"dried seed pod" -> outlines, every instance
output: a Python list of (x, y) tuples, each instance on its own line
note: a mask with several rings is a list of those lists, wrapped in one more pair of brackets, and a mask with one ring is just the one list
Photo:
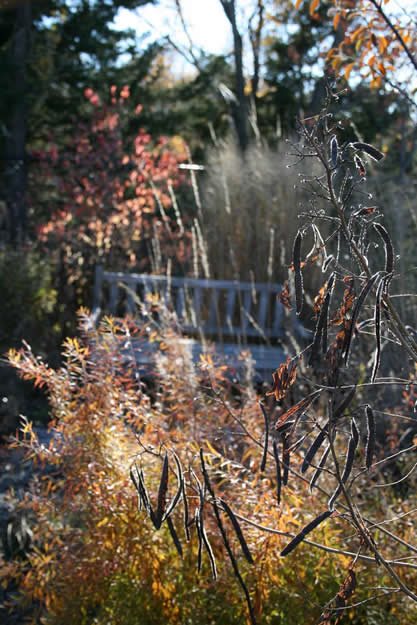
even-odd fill
[[(139, 485), (138, 478), (135, 476), (132, 465), (130, 468), (130, 477), (135, 487), (139, 494)], [(138, 469), (135, 466), (136, 470)]]
[(136, 464), (135, 464), (137, 483), (138, 492), (143, 506), (147, 512), (150, 505), (150, 499), (143, 481), (143, 474), (142, 470), (138, 468)]
[(189, 515), (188, 502), (186, 494), (185, 482), (184, 480), (183, 487), (183, 524), (184, 530), (186, 537), (187, 542), (190, 541), (191, 535), (190, 537), (189, 525), (190, 527)]
[(192, 474), (196, 483), (199, 495), (200, 504), (198, 509), (196, 509), (195, 516), (195, 522), (199, 538), (198, 561), (198, 570), (201, 571), (202, 559), (202, 552), (203, 544), (206, 549), (209, 558), (213, 579), (217, 579), (217, 570), (214, 555), (205, 529), (204, 520), (204, 514), (205, 494), (199, 480), (193, 471)]
[(320, 514), (302, 529), (291, 541), (281, 552), (280, 556), (286, 556), (298, 546), (310, 532), (314, 530), (321, 523), (331, 516), (332, 512), (331, 510), (327, 510)]
[(170, 503), (167, 507), (162, 520), (163, 521), (170, 516), (179, 501), (184, 490), (184, 483), (183, 472), (181, 464), (177, 455), (174, 452), (174, 459), (176, 463), (177, 469), (177, 473), (176, 475), (178, 484), (178, 488), (175, 494)]
[(303, 280), (301, 268), (301, 250), (302, 234), (299, 230), (294, 240), (293, 253), (294, 279), (295, 290), (296, 306), (296, 312), (298, 316), (301, 312), (303, 301)]
[(358, 171), (360, 176), (362, 177), (366, 176), (366, 169), (364, 163), (360, 157), (356, 155), (355, 154), (354, 159), (355, 166)]
[(276, 440), (273, 440), (273, 453), (275, 462), (276, 470), (277, 492), (277, 502), (280, 506), (281, 498), (282, 480), (278, 446)]
[(133, 467), (130, 467), (130, 476), (131, 480), (133, 483), (138, 494), (138, 508), (140, 512), (142, 509), (142, 500), (140, 492), (139, 483), (138, 479), (135, 475), (133, 469)]
[(385, 282), (383, 278), (379, 284), (377, 289), (376, 296), (375, 310), (374, 317), (375, 331), (376, 343), (374, 360), (371, 377), (371, 382), (374, 382), (379, 368), (381, 355), (381, 305), (382, 295), (384, 288)]
[(349, 477), (353, 467), (355, 454), (359, 439), (359, 433), (354, 419), (352, 419), (351, 426), (351, 434), (348, 446), (345, 463), (342, 475), (340, 479), (340, 482), (337, 487), (330, 499), (328, 505), (329, 510), (334, 510), (334, 503), (342, 490), (342, 484), (345, 484)]
[(203, 542), (206, 549), (210, 564), (213, 578), (215, 581), (217, 578), (217, 570), (216, 563), (213, 551), (210, 543), (203, 523), (202, 522), (202, 517), (199, 517), (200, 523), (200, 530)]
[(201, 572), (202, 562), (202, 553), (203, 543), (201, 531), (200, 526), (200, 518), (199, 520), (200, 513), (199, 509), (196, 509), (195, 514), (195, 524), (197, 533), (198, 541), (197, 564), (197, 570), (199, 574)]
[(327, 256), (323, 262), (322, 267), (322, 271), (324, 274), (327, 270), (329, 266), (334, 259), (334, 256), (330, 254), (330, 255)]
[(318, 465), (314, 472), (310, 481), (309, 488), (310, 492), (311, 492), (322, 472), (325, 466), (331, 447), (330, 442), (325, 449), (320, 460)]
[(354, 142), (350, 145), (355, 149), (364, 152), (374, 160), (379, 161), (384, 158), (384, 154), (379, 150), (373, 146), (367, 143), (361, 142)]
[(336, 167), (338, 159), (339, 148), (337, 139), (336, 135), (332, 135), (330, 142), (330, 160), (332, 168)]
[(200, 448), (200, 458), (202, 471), (204, 478), (206, 487), (212, 498), (212, 504), (215, 516), (222, 538), (236, 577), (244, 593), (249, 613), (250, 620), (252, 625), (256, 625), (256, 619), (249, 592), (245, 583), (240, 573), (237, 562), (230, 545), (220, 514), (219, 509), (215, 495), (211, 485), (205, 465), (203, 450)]
[(295, 422), (295, 420), (291, 420), (285, 422), (280, 425), (277, 424), (276, 427), (276, 431), (282, 434), (292, 428)]
[(305, 473), (308, 468), (313, 460), (315, 455), (323, 443), (326, 438), (328, 434), (328, 422), (324, 427), (319, 433), (307, 451), (304, 458), (301, 469), (301, 473)]
[(167, 524), (172, 538), (176, 548), (180, 556), (182, 557), (183, 555), (182, 545), (181, 544), (173, 523), (171, 519), (168, 516), (167, 520)]
[(136, 467), (138, 480), (139, 492), (140, 497), (143, 505), (146, 511), (150, 518), (152, 523), (156, 529), (159, 529), (157, 522), (156, 516), (150, 501), (150, 498), (145, 485), (144, 474), (142, 469), (139, 470), (135, 464)]
[(289, 472), (290, 462), (290, 456), (289, 441), (290, 433), (286, 433), (282, 435), (282, 441), (283, 445), (282, 450), (282, 464), (283, 468), (282, 477), (282, 483), (285, 487), (288, 483)]
[(264, 405), (260, 402), (259, 403), (263, 414), (265, 426), (265, 434), (263, 452), (260, 468), (261, 473), (265, 470), (267, 459), (269, 439), (269, 423), (268, 416), (265, 409)]
[(353, 212), (352, 217), (366, 216), (369, 215), (374, 214), (377, 209), (374, 205), (370, 207), (363, 207)]
[(356, 392), (356, 386), (353, 386), (346, 394), (342, 400), (334, 409), (332, 415), (332, 420), (335, 421), (341, 417), (346, 409), (350, 404), (354, 397)]
[(365, 411), (367, 426), (367, 433), (365, 451), (365, 467), (369, 470), (372, 464), (375, 452), (376, 434), (376, 427), (374, 415), (371, 406), (367, 405), (366, 404)]
[[(348, 203), (353, 193), (354, 187), (353, 178), (349, 172), (346, 172), (343, 182), (342, 188), (340, 194), (343, 207)], [(365, 175), (366, 171), (362, 174)]]
[(244, 555), (246, 559), (250, 564), (255, 564), (244, 536), (237, 518), (230, 507), (225, 501), (221, 499), (220, 501), (222, 506), (224, 510), (228, 516), (232, 524), (240, 544)]
[(352, 311), (352, 316), (350, 324), (346, 335), (344, 349), (344, 354), (345, 364), (349, 363), (348, 362), (351, 344), (352, 339), (355, 326), (361, 309), (364, 303), (367, 296), (371, 290), (380, 275), (380, 271), (371, 276), (368, 280), (362, 289), (357, 299)]
[(157, 508), (155, 516), (155, 523), (156, 529), (159, 529), (161, 526), (164, 513), (166, 505), (166, 498), (168, 489), (169, 469), (168, 456), (169, 455), (165, 454), (158, 493)]
[(392, 241), (385, 227), (378, 223), (373, 223), (374, 227), (380, 236), (383, 241), (384, 245), (385, 253), (385, 271), (389, 274), (393, 273), (394, 269), (394, 250), (393, 246)]

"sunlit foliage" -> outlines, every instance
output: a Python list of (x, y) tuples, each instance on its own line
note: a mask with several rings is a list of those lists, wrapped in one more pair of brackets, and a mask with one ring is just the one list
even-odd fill
[[(305, 482), (292, 480), (283, 493), (280, 505), (276, 500), (276, 471), (270, 458), (261, 472), (264, 420), (257, 396), (249, 383), (231, 394), (234, 386), (227, 371), (208, 356), (195, 368), (186, 347), (168, 327), (162, 333), (147, 323), (139, 330), (128, 320), (122, 323), (105, 318), (97, 332), (91, 328), (88, 316), (80, 316), (81, 339), (68, 339), (64, 346), (64, 364), (59, 370), (52, 370), (29, 350), (11, 353), (11, 362), (25, 379), (30, 379), (49, 394), (52, 418), (50, 446), (40, 446), (29, 422), (22, 425), (21, 442), (35, 462), (50, 469), (35, 481), (20, 508), (33, 519), (34, 543), (25, 560), (3, 563), (3, 584), (17, 580), (19, 595), (8, 603), (13, 610), (17, 603), (35, 606), (33, 618), (49, 624), (107, 624), (166, 623), (238, 624), (246, 621), (247, 612), (240, 588), (228, 561), (216, 520), (209, 505), (204, 513), (205, 534), (217, 563), (217, 582), (212, 580), (207, 549), (203, 546), (200, 577), (196, 571), (199, 548), (195, 524), (200, 503), (195, 485), (204, 478), (198, 468), (201, 448), (217, 495), (231, 507), (239, 522), (254, 564), (246, 563), (231, 520), (222, 512), (223, 521), (238, 567), (250, 594), (254, 614), (260, 623), (316, 623), (325, 604), (343, 591), (342, 583), (354, 568), (358, 584), (353, 603), (369, 597), (370, 588), (385, 586), (385, 574), (349, 556), (341, 536), (350, 534), (343, 517), (332, 518), (314, 531), (315, 546), (305, 541), (294, 557), (281, 558), (279, 553), (294, 535), (317, 514), (317, 502)], [(184, 471), (189, 522), (184, 525), (184, 496), (170, 517), (180, 545), (175, 546), (166, 522), (156, 533), (145, 510), (138, 509), (138, 496), (128, 474), (135, 465), (142, 473), (153, 509), (159, 506), (161, 470), (168, 465), (166, 502), (177, 493), (177, 461)], [(407, 600), (382, 592), (378, 601), (349, 612), (353, 623), (363, 623), (362, 615), (384, 615), (384, 622), (405, 625), (414, 622)], [(131, 354), (142, 346), (146, 337), (159, 346), (155, 364), (156, 386), (146, 394)], [(388, 505), (403, 513), (414, 506), (411, 494), (409, 500), (382, 502), (375, 497), (367, 501), (374, 517), (383, 519)], [(400, 527), (406, 541), (412, 531), (406, 516)], [(412, 568), (403, 573), (410, 586), (417, 578)], [(320, 544), (337, 550), (333, 554)], [(292, 461), (297, 466), (297, 452)]]

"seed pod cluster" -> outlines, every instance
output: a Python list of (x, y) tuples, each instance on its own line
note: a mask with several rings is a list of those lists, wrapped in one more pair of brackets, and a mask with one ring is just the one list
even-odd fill
[(248, 608), (251, 625), (256, 625), (256, 617), (248, 589), (240, 572), (236, 559), (234, 555), (220, 514), (220, 510), (210, 480), (205, 463), (204, 454), (202, 449), (200, 449), (200, 456), (201, 468), (203, 475), (206, 488), (211, 497), (211, 503), (219, 530), (222, 537), (225, 548), (230, 560), (235, 575), (243, 591)]
[(133, 483), (138, 494), (139, 506), (139, 510), (144, 509), (148, 515), (155, 529), (159, 530), (164, 522), (166, 521), (169, 531), (179, 554), (182, 555), (182, 548), (176, 531), (171, 518), (171, 515), (182, 497), (184, 502), (184, 508), (186, 512), (184, 516), (184, 524), (187, 540), (189, 540), (189, 533), (188, 510), (185, 489), (185, 484), (182, 467), (178, 456), (174, 453), (174, 458), (176, 466), (177, 489), (169, 504), (167, 505), (168, 488), (169, 478), (169, 463), (168, 454), (165, 454), (163, 462), (157, 498), (156, 509), (153, 506), (147, 489), (145, 483), (144, 469), (135, 464), (130, 468), (130, 476)]

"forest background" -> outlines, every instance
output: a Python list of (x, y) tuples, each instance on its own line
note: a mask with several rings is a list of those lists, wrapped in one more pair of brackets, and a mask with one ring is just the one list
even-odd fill
[[(330, 92), (339, 94), (329, 104), (341, 143), (371, 143), (386, 158), (367, 164), (366, 210), (377, 201), (397, 253), (397, 294), (415, 293), (417, 103), (416, 16), (412, 3), (344, 0), (333, 1), (219, 0), (215, 3), (228, 33), (223, 51), (204, 50), (195, 36), (182, 1), (116, 0), (5, 0), (0, 3), (0, 175), (2, 179), (0, 197), (0, 347), (3, 354), (25, 341), (52, 366), (49, 371), (29, 358), (12, 362), (34, 386), (18, 379), (8, 363), (1, 362), (1, 435), (14, 433), (22, 413), (38, 424), (45, 424), (60, 411), (69, 419), (72, 443), (91, 422), (66, 396), (77, 359), (83, 360), (83, 349), (65, 338), (77, 334), (77, 310), (91, 306), (95, 265), (117, 270), (285, 283), (292, 260), (293, 240), (300, 228), (297, 213), (310, 204), (301, 179), (315, 174), (314, 163), (294, 152), (300, 120), (317, 121)], [(70, 531), (57, 529), (70, 512), (63, 506), (61, 521), (46, 522), (48, 505), (35, 510), (50, 532), (42, 536), (42, 550), (20, 568), (12, 559), (4, 577), (19, 589), (31, 615), (60, 623), (87, 622), (133, 623), (139, 614), (155, 624), (171, 613), (172, 622), (188, 622), (197, 612), (201, 622), (242, 622), (239, 592), (231, 597), (230, 614), (221, 614), (215, 600), (209, 598), (213, 586), (202, 581), (202, 599), (185, 599), (194, 582), (189, 558), (181, 571), (150, 532), (135, 526), (145, 546), (146, 581), (126, 565), (139, 557), (126, 525), (136, 523), (129, 501), (118, 500), (119, 512), (112, 511), (111, 491), (122, 478), (118, 469), (104, 480), (102, 458), (86, 461), (96, 442), (87, 438), (75, 456), (80, 460), (70, 477), (76, 482), (83, 475), (89, 488), (97, 489), (98, 506), (82, 508)], [(282, 623), (293, 612), (305, 619), (305, 587), (325, 579), (337, 596), (340, 570), (353, 570), (344, 555), (322, 572), (320, 559), (310, 556), (296, 578), (287, 564), (276, 578), (273, 568), (273, 538), (259, 542), (256, 573), (247, 575), (256, 586), (252, 607), (259, 621)], [(160, 404), (149, 408), (154, 420), (183, 426), (182, 444), (187, 445), (186, 407), (193, 406), (195, 440), (216, 440), (204, 418), (204, 405), (197, 413), (189, 392), (175, 376), (173, 354)], [(46, 572), (61, 540), (72, 548), (78, 523), (86, 523), (95, 539), (101, 530), (107, 556), (86, 551), (80, 571), (69, 561)], [(414, 369), (405, 388), (382, 400), (414, 417)], [(293, 492), (285, 515), (277, 519), (268, 500), (263, 514), (286, 531), (288, 521), (297, 525), (301, 491)], [(386, 585), (379, 607), (386, 619), (406, 624), (407, 600), (391, 603)], [(165, 17), (168, 9), (179, 31), (153, 32), (144, 12), (151, 5)], [(391, 450), (416, 436), (414, 421), (405, 435), (397, 426), (384, 430)], [(311, 621), (328, 618), (320, 609), (332, 597), (320, 588), (311, 600)], [(320, 269), (303, 277), (307, 300), (312, 304), (321, 286)], [(408, 328), (416, 324), (415, 300), (400, 297), (397, 304)], [(264, 421), (254, 416), (259, 398), (255, 392), (244, 399), (260, 440)], [(410, 514), (409, 490), (390, 493), (386, 501)], [(102, 423), (104, 438), (115, 427), (126, 452), (125, 434), (107, 413)], [(376, 606), (347, 618), (372, 623), (382, 617)], [(132, 399), (116, 383), (107, 400), (131, 406)], [(106, 373), (99, 368), (88, 402), (95, 404)], [(288, 601), (279, 593), (280, 609), (272, 608), (283, 580), (295, 588)], [(114, 541), (119, 529), (125, 537), (119, 563), (114, 555)], [(70, 590), (82, 580), (87, 590), (76, 602)], [(140, 608), (131, 604), (131, 592), (141, 589)], [(314, 330), (314, 317), (304, 309), (303, 323)], [(371, 576), (361, 601), (374, 594)], [(397, 475), (384, 475), (385, 481), (402, 480), (404, 466)], [(64, 569), (67, 587), (63, 595), (58, 579)], [(51, 371), (65, 362), (67, 369), (53, 378)], [(405, 522), (400, 539), (408, 542), (410, 529)], [(372, 493), (368, 502), (384, 517)], [(99, 585), (93, 570), (100, 570), (104, 581)], [(243, 493), (236, 495), (236, 505), (243, 505)], [(69, 446), (58, 460), (66, 463)], [(94, 477), (104, 484), (91, 486)], [(365, 355), (359, 365), (366, 369)]]

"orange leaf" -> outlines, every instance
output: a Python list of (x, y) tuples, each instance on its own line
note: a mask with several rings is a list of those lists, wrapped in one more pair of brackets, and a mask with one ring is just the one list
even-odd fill
[(350, 75), (355, 64), (356, 63), (348, 63), (350, 64), (346, 65), (344, 72), (344, 76), (346, 80), (349, 80)]
[(320, 4), (320, 0), (312, 0), (310, 4), (309, 11), (310, 16), (313, 16), (314, 14), (317, 10)]
[(298, 10), (303, 2), (303, 0), (296, 0), (295, 6), (295, 10), (296, 9)]
[(386, 38), (384, 36), (380, 36), (378, 44), (379, 44), (379, 52), (382, 54), (384, 54), (388, 46), (388, 42)]

